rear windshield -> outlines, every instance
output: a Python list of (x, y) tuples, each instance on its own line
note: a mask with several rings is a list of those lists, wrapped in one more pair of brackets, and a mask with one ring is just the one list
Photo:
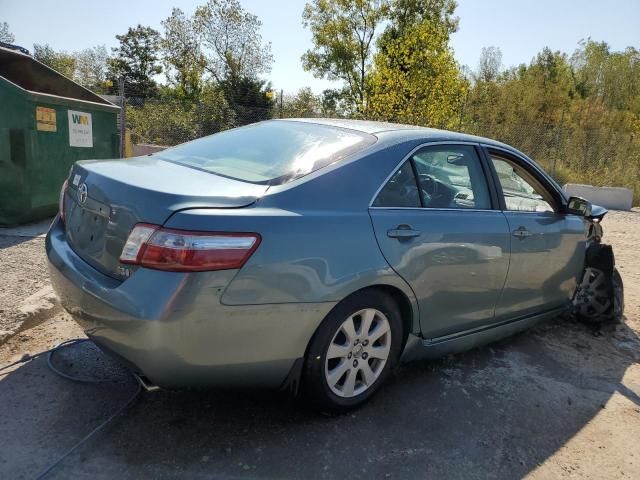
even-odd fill
[(234, 179), (261, 184), (281, 184), (310, 173), (363, 149), (377, 141), (374, 136), (356, 131), (334, 127), (294, 121), (269, 121), (222, 132), (174, 147), (154, 154), (158, 158)]

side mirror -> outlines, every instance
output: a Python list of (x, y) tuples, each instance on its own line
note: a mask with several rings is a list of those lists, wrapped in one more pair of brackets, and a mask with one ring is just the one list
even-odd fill
[(567, 206), (567, 213), (587, 217), (591, 215), (592, 207), (591, 203), (587, 200), (580, 197), (573, 196), (569, 198)]

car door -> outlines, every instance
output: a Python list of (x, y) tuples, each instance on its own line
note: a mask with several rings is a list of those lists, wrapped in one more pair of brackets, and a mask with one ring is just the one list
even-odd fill
[(585, 246), (584, 222), (581, 217), (564, 213), (561, 194), (545, 176), (527, 160), (504, 150), (488, 148), (487, 152), (498, 189), (499, 199), (511, 233), (511, 260), (506, 282), (496, 309), (496, 320), (518, 317), (564, 305), (570, 301), (575, 289), (577, 278), (583, 269)]
[(376, 237), (382, 252), (389, 264), (412, 288), (418, 300), (422, 333), (425, 338), (436, 338), (490, 324), (494, 318), (494, 310), (506, 278), (509, 261), (509, 230), (505, 217), (494, 205), (496, 200), (487, 181), (487, 166), (481, 158), (478, 145), (472, 144), (448, 143), (427, 145), (416, 149), (393, 173), (371, 202), (370, 213)]

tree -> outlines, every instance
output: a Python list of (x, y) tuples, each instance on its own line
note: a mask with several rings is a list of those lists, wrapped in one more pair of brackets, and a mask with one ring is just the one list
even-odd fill
[(15, 36), (10, 32), (9, 28), (9, 24), (6, 22), (0, 22), (0, 42), (11, 43), (15, 42)]
[(195, 103), (195, 119), (199, 128), (199, 136), (208, 135), (237, 126), (236, 113), (227, 101), (224, 91), (220, 87), (209, 82), (203, 86)]
[(193, 100), (198, 97), (203, 87), (204, 79), (203, 75), (206, 65), (206, 60), (201, 48), (201, 36), (197, 30), (193, 19), (186, 16), (182, 10), (174, 8), (170, 17), (163, 21), (164, 33), (161, 44), (163, 61), (168, 82), (176, 87), (178, 93)]
[(109, 55), (105, 46), (101, 45), (92, 48), (88, 48), (77, 53), (73, 54), (76, 60), (74, 79), (83, 86), (98, 93), (106, 93), (112, 85), (107, 79), (107, 67), (109, 59)]
[(389, 13), (390, 21), (379, 40), (380, 48), (384, 50), (386, 43), (399, 38), (404, 34), (407, 29), (427, 21), (437, 25), (441, 25), (448, 38), (458, 29), (458, 18), (454, 16), (455, 10), (458, 3), (454, 0), (393, 0)]
[(148, 143), (171, 146), (179, 144), (199, 137), (195, 114), (195, 110), (192, 104), (187, 104), (177, 99), (166, 96), (160, 101), (156, 99), (150, 99), (140, 106), (127, 105), (126, 110), (127, 123), (132, 132), (132, 142), (137, 143)]
[(34, 50), (33, 57), (37, 60), (70, 79), (74, 79), (76, 68), (76, 59), (74, 55), (66, 52), (57, 52), (47, 44), (34, 44)]
[(273, 114), (274, 101), (269, 93), (271, 91), (271, 87), (269, 83), (262, 80), (245, 77), (239, 77), (231, 76), (218, 83), (222, 91), (228, 104), (235, 113), (235, 126), (238, 126), (272, 118)]
[(193, 19), (195, 32), (200, 35), (205, 52), (206, 61), (205, 68), (212, 76), (218, 82), (232, 78), (244, 78), (256, 80), (260, 74), (270, 72), (273, 61), (270, 43), (263, 42), (259, 31), (262, 24), (258, 17), (244, 10), (238, 0), (209, 0), (206, 5), (197, 8)]
[(389, 2), (384, 0), (315, 0), (306, 4), (303, 13), (303, 25), (311, 30), (313, 47), (302, 56), (303, 69), (310, 71), (318, 78), (326, 78), (330, 80), (341, 80), (344, 84), (344, 91), (358, 116), (367, 116), (368, 77), (370, 70), (375, 38), (377, 30), (387, 17), (389, 10)]
[(125, 77), (129, 94), (142, 97), (151, 97), (157, 94), (157, 84), (153, 77), (162, 72), (162, 67), (159, 63), (160, 44), (161, 38), (157, 31), (149, 27), (138, 26), (134, 28), (129, 28), (126, 34), (115, 36), (120, 43), (119, 47), (113, 48), (114, 57), (109, 60), (109, 78), (116, 85), (119, 78)]
[(405, 29), (401, 37), (386, 40), (385, 49), (378, 52), (375, 58), (375, 70), (371, 80), (371, 114), (373, 118), (390, 121), (443, 128), (454, 128), (458, 122), (460, 108), (467, 89), (467, 85), (461, 74), (448, 43), (449, 34), (447, 28), (443, 25), (426, 20)]
[(603, 42), (595, 42), (589, 39), (580, 43), (580, 47), (575, 51), (570, 60), (575, 73), (577, 90), (583, 98), (590, 97), (596, 97), (603, 101), (611, 108), (632, 111), (640, 116), (640, 51), (633, 47), (629, 47), (623, 52), (612, 52), (609, 46)]
[(479, 81), (490, 82), (497, 80), (501, 68), (502, 58), (502, 53), (500, 49), (496, 47), (483, 47), (481, 53), (476, 79)]
[(283, 101), (283, 117), (290, 118), (298, 118), (313, 117), (317, 116), (320, 111), (320, 102), (318, 98), (309, 87), (303, 87), (294, 95), (285, 97)]
[(348, 102), (344, 99), (348, 96), (344, 90), (334, 89), (325, 89), (320, 96), (320, 109), (322, 117), (348, 117), (349, 113), (349, 109)]

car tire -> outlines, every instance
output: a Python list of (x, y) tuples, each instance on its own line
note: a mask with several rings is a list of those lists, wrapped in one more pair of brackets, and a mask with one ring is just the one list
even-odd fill
[(611, 320), (618, 322), (623, 321), (624, 305), (624, 291), (622, 279), (618, 271), (615, 267), (608, 275), (606, 271), (591, 267), (587, 267), (584, 272), (582, 281), (578, 287), (574, 301), (574, 309), (576, 317), (582, 322), (595, 324)]
[(612, 316), (613, 320), (619, 323), (624, 320), (624, 288), (622, 278), (616, 267), (614, 269), (612, 277), (613, 299), (613, 307)]
[(360, 406), (374, 395), (397, 364), (401, 351), (404, 335), (400, 311), (394, 300), (385, 292), (375, 289), (369, 289), (357, 293), (340, 302), (325, 318), (311, 340), (305, 359), (302, 382), (303, 392), (307, 402), (315, 409), (329, 413), (337, 413)]

